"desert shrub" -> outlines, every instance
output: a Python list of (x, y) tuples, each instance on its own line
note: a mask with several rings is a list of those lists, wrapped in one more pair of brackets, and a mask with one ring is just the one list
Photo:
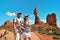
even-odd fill
[(9, 25), (2, 25), (1, 27), (0, 25), (0, 29), (5, 29), (11, 31), (13, 31), (13, 28)]
[(42, 27), (38, 27), (38, 32), (41, 31), (43, 31), (44, 28)]
[(48, 34), (48, 35), (52, 35), (54, 40), (59, 40), (60, 38), (60, 29), (58, 28), (52, 28), (51, 31), (53, 32), (49, 33)]
[(53, 35), (53, 39), (55, 40), (59, 40), (59, 36), (55, 35)]
[(55, 27), (56, 28), (49, 28), (39, 27), (33, 26), (32, 29), (34, 31), (36, 31), (36, 29), (39, 33), (46, 34), (54, 37), (52, 38), (55, 40), (59, 40), (60, 38), (60, 29)]
[(53, 32), (53, 34), (58, 35), (60, 35), (60, 29), (55, 29)]
[(46, 28), (47, 31), (48, 29), (48, 31), (52, 29), (50, 28)]
[(49, 30), (42, 27), (39, 27), (38, 30), (39, 33), (45, 34), (46, 33), (47, 34)]
[(36, 30), (40, 33), (50, 35), (60, 35), (60, 29), (58, 28), (48, 28), (40, 27), (32, 26), (32, 31), (36, 31)]
[(31, 30), (34, 31), (38, 30), (36, 29), (38, 28), (34, 26), (33, 25)]

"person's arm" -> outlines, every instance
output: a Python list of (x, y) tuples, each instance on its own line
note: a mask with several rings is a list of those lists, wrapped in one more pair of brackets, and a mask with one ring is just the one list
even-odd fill
[(24, 21), (20, 22), (20, 25), (21, 29), (25, 30), (24, 26), (23, 28), (24, 22), (22, 22)]
[(31, 31), (31, 26), (28, 20), (29, 30), (30, 33)]
[(13, 19), (13, 28), (15, 35), (17, 32), (16, 31), (16, 27), (15, 22), (16, 24), (16, 19), (17, 18)]
[(13, 24), (13, 28), (15, 33), (16, 33), (16, 26), (14, 22)]
[(22, 23), (21, 22), (19, 28), (25, 30), (25, 28), (24, 28)]
[(16, 27), (15, 23), (13, 23), (13, 29), (15, 34), (17, 34)]
[(29, 30), (30, 33), (31, 31), (31, 26), (28, 20)]

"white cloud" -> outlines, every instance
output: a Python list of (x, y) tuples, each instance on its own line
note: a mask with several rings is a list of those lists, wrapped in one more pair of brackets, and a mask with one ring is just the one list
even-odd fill
[(58, 28), (60, 28), (60, 23), (57, 23)]
[(29, 24), (31, 25), (34, 24), (34, 20), (29, 20)]
[[(30, 25), (34, 24), (35, 20), (29, 20)], [(44, 22), (42, 23), (46, 23), (46, 20), (45, 19), (40, 21)]]
[(20, 18), (20, 21), (23, 21), (23, 18)]
[(0, 24), (1, 27), (3, 25), (1, 24)]
[(46, 19), (44, 19), (40, 21), (44, 22), (42, 23), (46, 23)]
[(16, 15), (13, 11), (13, 13), (8, 11), (6, 14), (8, 16), (16, 16)]

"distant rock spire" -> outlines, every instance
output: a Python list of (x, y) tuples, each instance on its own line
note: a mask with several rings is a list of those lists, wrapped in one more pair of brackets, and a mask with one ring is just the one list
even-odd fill
[(41, 22), (38, 16), (38, 9), (36, 7), (34, 10), (35, 20), (35, 24), (40, 24)]

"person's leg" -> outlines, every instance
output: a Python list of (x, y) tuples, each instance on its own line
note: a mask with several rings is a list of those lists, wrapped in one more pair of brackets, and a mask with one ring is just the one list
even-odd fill
[(28, 37), (29, 40), (31, 40), (31, 37)]
[(24, 36), (23, 40), (27, 40), (26, 36), (25, 38)]
[(27, 36), (29, 40), (31, 40), (31, 36), (30, 32), (28, 32), (28, 36)]
[(18, 32), (15, 36), (15, 40), (19, 40), (20, 38), (20, 34)]
[(22, 36), (20, 32), (20, 40), (21, 40), (21, 36)]

